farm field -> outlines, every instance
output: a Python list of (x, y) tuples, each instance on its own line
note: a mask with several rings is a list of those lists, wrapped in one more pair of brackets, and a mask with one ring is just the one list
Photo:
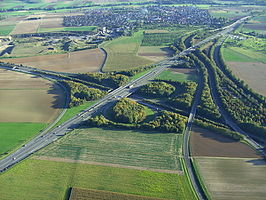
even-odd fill
[[(42, 21), (42, 19), (33, 20), (29, 20), (25, 19), (21, 21), (20, 21), (13, 30), (10, 34), (10, 35), (23, 34), (31, 33), (35, 33), (37, 32), (40, 25)], [(43, 15), (39, 15), (41, 16), (28, 16), (31, 17), (43, 17)]]
[(266, 85), (265, 81), (266, 73), (266, 58), (265, 54), (260, 53), (235, 47), (232, 47), (228, 48), (224, 48), (222, 49), (222, 53), (226, 62), (228, 66), (236, 76), (245, 81), (249, 86), (250, 87), (259, 93), (263, 95), (266, 95)]
[(5, 59), (2, 61), (18, 64), (24, 64), (24, 65), (38, 68), (42, 69), (55, 71), (60, 72), (78, 73), (87, 72), (95, 72), (99, 71), (100, 68), (103, 63), (105, 58), (105, 54), (99, 49), (87, 49), (89, 50), (85, 50), (62, 54), (52, 55), (46, 55), (30, 57), (19, 58)]
[(62, 90), (58, 85), (53, 84), (48, 81), (29, 75), (8, 71), (1, 69), (0, 72), (0, 122), (31, 122), (50, 123), (58, 114), (60, 110), (64, 104), (64, 98)]
[(190, 200), (195, 199), (185, 176), (176, 174), (161, 173), (148, 171), (118, 168), (75, 163), (58, 162), (42, 160), (28, 159), (21, 163), (0, 176), (1, 187), (0, 188), (1, 198), (6, 199), (19, 200), (24, 199), (31, 200), (40, 199), (44, 200), (57, 199), (66, 199), (68, 195), (68, 191), (70, 187), (77, 187), (87, 189), (105, 190), (114, 192), (132, 194), (161, 198), (176, 199), (183, 199)]
[(164, 71), (155, 78), (164, 80), (179, 81), (183, 82), (186, 81), (197, 81), (197, 76), (196, 71), (195, 69), (179, 68), (171, 68), (171, 69)]
[(248, 50), (242, 49), (238, 47), (230, 47), (228, 48), (222, 48), (222, 53), (224, 57), (225, 61), (230, 62), (266, 62), (264, 54)]
[(0, 25), (0, 36), (5, 36), (9, 35), (9, 34), (15, 27), (15, 25)]
[(0, 72), (0, 144), (0, 155), (8, 152), (19, 146), (35, 135), (56, 118), (64, 104), (64, 98), (62, 89), (57, 85), (55, 85), (43, 79), (38, 78), (34, 76), (8, 71), (1, 69)]
[[(63, 27), (63, 16), (61, 15), (51, 14), (49, 15), (44, 15), (46, 16), (42, 17), (42, 20), (40, 24), (39, 29), (54, 29)], [(39, 30), (38, 31), (39, 33)]]
[(6, 123), (0, 122), (0, 131), (1, 129), (0, 136), (0, 157), (5, 154), (9, 152), (10, 150), (15, 148), (22, 144), (27, 140), (35, 135), (44, 128), (45, 128), (46, 124), (42, 123), (36, 123), (22, 122), (18, 123), (16, 122), (12, 122)]
[(104, 43), (101, 47), (105, 49), (108, 55), (107, 58), (105, 65), (103, 70), (106, 71), (124, 70), (136, 67), (147, 65), (153, 63), (153, 61), (147, 59), (142, 57), (138, 56), (137, 55), (143, 35), (142, 31), (139, 31), (132, 36), (130, 37), (124, 37), (115, 39), (109, 42)]
[(139, 50), (138, 51), (138, 56), (140, 56), (153, 61), (159, 61), (167, 58), (172, 56), (173, 54), (173, 52), (169, 47), (165, 46), (140, 46)]
[(142, 196), (136, 195), (132, 195), (120, 193), (110, 192), (109, 191), (93, 190), (77, 188), (72, 188), (71, 191), (70, 199), (68, 200), (95, 200), (95, 199), (99, 200), (110, 199), (117, 200), (121, 199), (132, 200), (164, 200), (162, 199)]
[(194, 126), (193, 125), (190, 142), (191, 146), (191, 152), (194, 157), (201, 156), (221, 157), (240, 158), (260, 158), (260, 156), (256, 154), (256, 152), (246, 145), (230, 138), (214, 132)]
[(246, 33), (255, 31), (257, 33), (262, 34), (266, 34), (266, 15), (262, 15), (254, 17), (246, 23), (240, 28), (241, 30), (242, 31)]
[(229, 199), (240, 200), (248, 200), (252, 199), (257, 200), (261, 200), (265, 199), (266, 193), (265, 189), (266, 185), (265, 181), (266, 177), (266, 164), (265, 160), (256, 158), (223, 158), (201, 157), (196, 157), (195, 160), (200, 173), (203, 180), (212, 198), (216, 200), (225, 200)]
[(265, 96), (266, 96), (266, 64), (257, 62), (251, 63), (253, 62), (227, 62), (227, 64), (235, 75), (246, 82), (249, 86), (257, 92)]
[(114, 166), (125, 168), (145, 169), (170, 173), (178, 173), (181, 168), (179, 161), (180, 150), (180, 142), (181, 136), (173, 133), (162, 133), (154, 132), (136, 131), (112, 129), (90, 128), (85, 128), (87, 129), (76, 130), (59, 141), (37, 153), (38, 159), (58, 160), (72, 162), (76, 161), (76, 162), (80, 161), (83, 163)]

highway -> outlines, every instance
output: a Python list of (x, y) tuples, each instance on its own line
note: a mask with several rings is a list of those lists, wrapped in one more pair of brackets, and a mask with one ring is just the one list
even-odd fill
[[(234, 30), (234, 27), (243, 22), (245, 18), (243, 18), (231, 25), (226, 27), (220, 32), (212, 36), (205, 39), (194, 46), (187, 49), (175, 56), (157, 63), (155, 68), (154, 68), (139, 78), (132, 81), (126, 85), (118, 88), (109, 93), (103, 98), (96, 103), (59, 126), (49, 131), (45, 134), (39, 135), (19, 149), (10, 155), (1, 160), (0, 161), (0, 172), (3, 172), (29, 156), (35, 152), (57, 140), (78, 126), (82, 122), (90, 117), (97, 112), (103, 109), (103, 107), (110, 103), (114, 102), (118, 99), (126, 97), (130, 95), (142, 85), (146, 84), (150, 80), (154, 79), (154, 78), (168, 67), (179, 62), (179, 56), (188, 54), (193, 51), (198, 47), (214, 39), (218, 38), (222, 35), (230, 32)], [(184, 151), (184, 157), (191, 180), (199, 199), (205, 199), (197, 182), (191, 167), (189, 152), (189, 132), (195, 115), (200, 93), (197, 92), (189, 117), (189, 118), (185, 132), (185, 137), (183, 149)], [(16, 66), (15, 68), (5, 67), (1, 67), (3, 68), (20, 72), (25, 73), (36, 75), (41, 75), (37, 72), (44, 72), (46, 70), (41, 70), (34, 68), (30, 68), (23, 66)], [(61, 73), (53, 72), (49, 71), (50, 74), (59, 74)], [(44, 77), (46, 75), (40, 74)]]

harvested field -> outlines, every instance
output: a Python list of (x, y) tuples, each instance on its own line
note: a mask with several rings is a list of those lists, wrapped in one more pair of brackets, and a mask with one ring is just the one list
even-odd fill
[(212, 199), (219, 200), (226, 200), (230, 199), (237, 200), (264, 200), (266, 195), (266, 181), (266, 164), (265, 160), (259, 159), (230, 158), (203, 158), (199, 157), (195, 159), (199, 172), (209, 192)]
[(147, 59), (154, 61), (159, 61), (167, 58), (172, 56), (173, 55), (173, 51), (168, 47), (164, 46), (140, 46), (139, 50), (138, 51), (138, 56), (141, 56)]
[(44, 17), (43, 17), (39, 28), (58, 28), (63, 27), (63, 16), (53, 15), (48, 15)]
[(58, 114), (60, 110), (64, 105), (64, 97), (62, 89), (59, 86), (42, 79), (29, 75), (7, 71), (1, 69), (0, 72), (0, 122), (39, 122), (48, 123), (55, 119)]
[(256, 154), (256, 152), (250, 148), (250, 147), (245, 144), (239, 142), (232, 139), (216, 133), (200, 128), (194, 126), (192, 130), (190, 143), (191, 141), (191, 151), (193, 156), (205, 156), (218, 157), (249, 158), (259, 158), (260, 156)]
[(15, 25), (22, 20), (26, 18), (25, 16), (20, 16), (18, 17), (9, 17), (1, 21), (0, 20), (0, 25)]
[(37, 155), (42, 157), (43, 156), (53, 159), (68, 161), (72, 162), (73, 160), (80, 161), (88, 161), (88, 164), (104, 165), (122, 168), (138, 169), (156, 171), (171, 173), (177, 173), (180, 169), (179, 157), (180, 151), (180, 135), (169, 133), (164, 133), (140, 131), (135, 131), (112, 129), (90, 128), (75, 131), (73, 134), (68, 135), (57, 142), (40, 151)]
[[(10, 35), (20, 34), (35, 33), (36, 33), (42, 21), (42, 19), (33, 20), (29, 20), (25, 19), (21, 21), (16, 25), (16, 26), (12, 32), (11, 31)], [(41, 16), (33, 16), (36, 17), (43, 17)]]
[(85, 189), (77, 188), (72, 188), (71, 191), (71, 195), (69, 199), (70, 200), (96, 200), (94, 199), (101, 200), (111, 199), (114, 200), (122, 200), (120, 199), (129, 200), (164, 200), (162, 199), (142, 196), (125, 194), (106, 191), (96, 190)]
[(265, 96), (266, 96), (266, 64), (257, 62), (227, 62), (227, 64), (235, 75), (246, 82), (249, 86), (250, 87), (259, 93)]
[(95, 72), (99, 71), (100, 68), (103, 63), (105, 58), (105, 54), (99, 49), (90, 49), (88, 50), (84, 50), (80, 51), (72, 52), (68, 54), (48, 55), (29, 57), (9, 59), (4, 59), (3, 61), (17, 64), (21, 64), (42, 69), (55, 71), (60, 72), (78, 73), (87, 72)]

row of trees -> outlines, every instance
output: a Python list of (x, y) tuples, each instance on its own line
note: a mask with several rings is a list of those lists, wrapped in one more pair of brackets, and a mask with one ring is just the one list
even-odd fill
[(206, 122), (205, 122), (201, 120), (198, 119), (194, 120), (195, 125), (199, 126), (200, 127), (204, 128), (208, 130), (213, 131), (220, 134), (224, 135), (237, 140), (243, 140), (244, 138), (245, 137), (237, 132), (233, 131), (232, 131), (226, 128), (219, 126)]
[(168, 132), (181, 133), (184, 129), (187, 118), (181, 115), (175, 113), (164, 111), (162, 111), (157, 115), (155, 119), (149, 122), (145, 123), (131, 124), (115, 122), (107, 119), (102, 115), (99, 115), (91, 118), (87, 120), (86, 124), (91, 127), (91, 126), (104, 127), (112, 127), (128, 129), (132, 129), (151, 130), (155, 130), (164, 132)]
[(76, 77), (82, 80), (91, 82), (95, 82), (95, 83), (110, 87), (115, 88), (125, 84), (129, 81), (129, 77), (125, 75), (116, 73), (115, 72), (112, 72), (108, 73), (87, 73), (76, 75)]
[(72, 107), (77, 106), (82, 104), (86, 101), (90, 101), (98, 99), (106, 95), (106, 92), (95, 88), (90, 88), (80, 83), (78, 83), (71, 81), (60, 81), (60, 83), (64, 85), (69, 92), (70, 94), (70, 100), (69, 107)]
[(202, 92), (199, 105), (198, 106), (198, 112), (197, 110), (198, 115), (208, 118), (215, 121), (220, 121), (221, 115), (217, 106), (213, 101), (210, 89), (208, 82), (209, 80), (209, 76), (206, 68), (203, 62), (196, 56), (192, 54), (190, 56), (195, 62), (198, 67), (199, 67), (201, 76), (202, 86)]

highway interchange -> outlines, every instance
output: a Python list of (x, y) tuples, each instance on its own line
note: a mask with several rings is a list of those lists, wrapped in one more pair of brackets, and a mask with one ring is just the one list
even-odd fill
[[(248, 17), (245, 17), (226, 27), (225, 27), (219, 32), (196, 44), (196, 45), (185, 50), (173, 57), (162, 61), (156, 64), (156, 67), (152, 69), (144, 75), (132, 81), (127, 84), (116, 89), (109, 93), (103, 98), (96, 103), (59, 126), (58, 126), (40, 134), (15, 152), (0, 160), (0, 172), (4, 172), (9, 168), (28, 157), (32, 154), (57, 140), (78, 126), (85, 120), (89, 118), (94, 114), (102, 110), (107, 104), (117, 101), (117, 99), (127, 97), (130, 95), (141, 86), (145, 84), (150, 80), (154, 79), (160, 73), (173, 64), (177, 63), (180, 56), (188, 54), (200, 46), (207, 43), (212, 40), (220, 37), (231, 32), (240, 24), (245, 21)], [(194, 175), (191, 164), (189, 149), (189, 133), (196, 113), (196, 109), (200, 98), (200, 90), (197, 90), (193, 105), (190, 113), (184, 135), (183, 152), (185, 163), (192, 183), (199, 199), (205, 199), (204, 193), (203, 193), (195, 175)], [(45, 76), (42, 72), (46, 72), (48, 71), (31, 68), (21, 66), (17, 66), (12, 68), (8, 67), (1, 67), (6, 69), (29, 74)], [(256, 143), (247, 133), (245, 133), (230, 121), (226, 120), (227, 124), (236, 131), (246, 136), (249, 143), (257, 150), (261, 149), (261, 146)], [(221, 109), (221, 113), (227, 120), (227, 115)], [(61, 74), (56, 72), (49, 71), (48, 73)], [(48, 75), (50, 78), (55, 78)]]

